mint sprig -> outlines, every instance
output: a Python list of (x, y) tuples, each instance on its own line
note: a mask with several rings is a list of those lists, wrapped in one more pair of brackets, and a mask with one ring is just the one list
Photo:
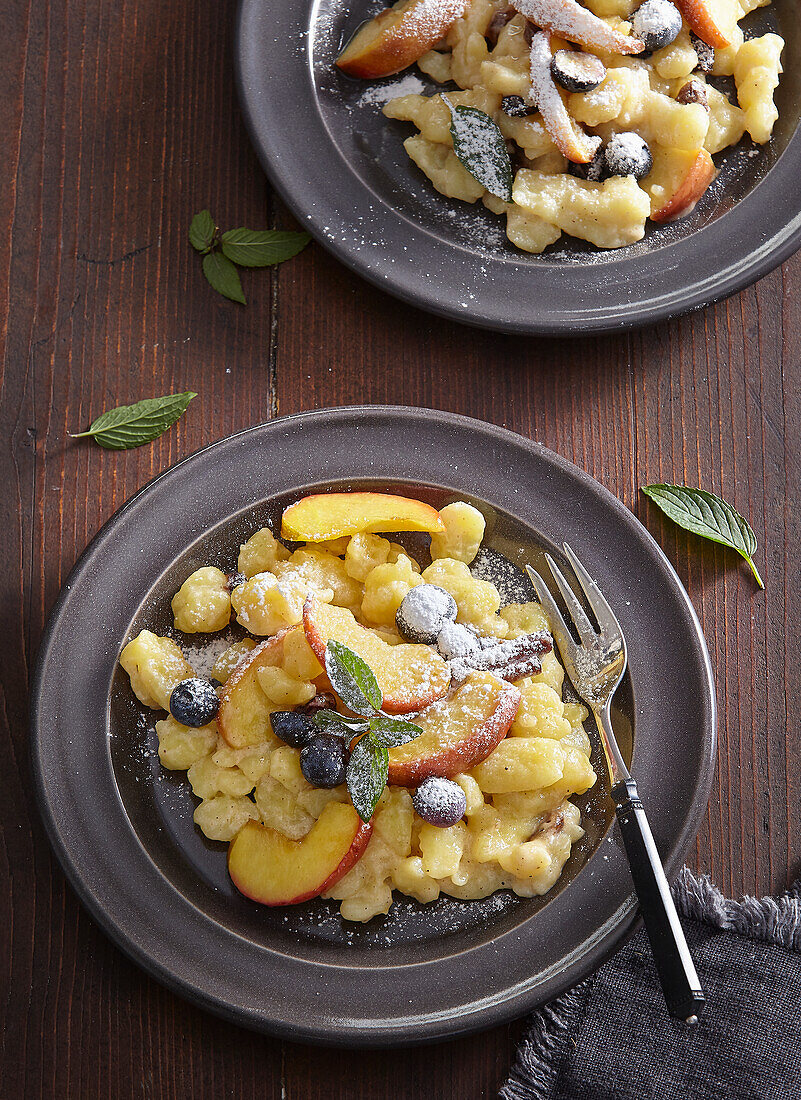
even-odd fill
[(361, 717), (355, 718), (327, 709), (320, 710), (313, 717), (314, 723), (324, 732), (341, 736), (349, 743), (358, 738), (352, 749), (346, 773), (346, 783), (354, 806), (363, 821), (368, 822), (387, 783), (389, 764), (389, 749), (413, 740), (423, 732), (421, 727), (411, 722), (387, 715), (380, 709), (383, 697), (374, 673), (363, 659), (342, 643), (332, 640), (326, 646), (325, 666), (331, 685), (344, 704)]
[(653, 484), (642, 487), (642, 491), (674, 522), (685, 530), (735, 550), (746, 560), (759, 587), (765, 589), (753, 559), (757, 544), (755, 533), (746, 519), (722, 498), (710, 492), (685, 486), (666, 484)]
[(273, 230), (253, 230), (241, 227), (221, 232), (208, 210), (202, 210), (193, 217), (188, 234), (191, 246), (203, 256), (203, 273), (212, 287), (225, 297), (241, 304), (246, 304), (237, 266), (251, 268), (271, 266), (281, 263), (295, 256), (309, 243), (309, 233)]

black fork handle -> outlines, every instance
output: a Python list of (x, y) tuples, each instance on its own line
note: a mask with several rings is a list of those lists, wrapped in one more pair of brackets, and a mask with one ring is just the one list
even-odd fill
[(611, 790), (641, 912), (670, 1016), (688, 1023), (696, 1023), (705, 1005), (705, 998), (679, 919), (656, 845), (634, 780), (630, 778), (616, 784)]

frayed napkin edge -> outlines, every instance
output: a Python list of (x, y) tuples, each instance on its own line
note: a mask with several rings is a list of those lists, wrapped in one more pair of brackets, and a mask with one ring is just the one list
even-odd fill
[[(685, 918), (783, 947), (801, 953), (801, 878), (786, 892), (778, 897), (744, 897), (739, 901), (726, 898), (707, 875), (695, 876), (689, 868), (683, 867), (673, 887), (673, 895), (678, 911)], [(560, 1060), (570, 1039), (574, 1024), (579, 1019), (594, 979), (590, 977), (531, 1015), (527, 1031), (520, 1044), (508, 1079), (500, 1091), (500, 1100), (548, 1100)]]

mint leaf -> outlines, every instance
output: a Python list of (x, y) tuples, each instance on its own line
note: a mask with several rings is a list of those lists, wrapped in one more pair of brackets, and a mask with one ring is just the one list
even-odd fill
[(73, 439), (91, 437), (101, 446), (107, 449), (122, 450), (138, 447), (155, 439), (179, 419), (197, 393), (188, 392), (143, 400), (128, 406), (120, 406), (107, 411), (94, 420), (86, 432), (72, 434)]
[(328, 709), (322, 709), (313, 715), (312, 720), (322, 731), (332, 733), (350, 740), (357, 734), (366, 732), (369, 728), (368, 721), (361, 719), (354, 719)]
[(221, 235), (221, 250), (230, 261), (245, 267), (263, 267), (278, 264), (291, 258), (300, 252), (311, 240), (309, 233), (272, 230), (255, 231), (242, 227), (227, 231)]
[(237, 269), (232, 262), (218, 251), (212, 251), (204, 255), (202, 266), (204, 274), (212, 287), (226, 298), (242, 304), (246, 303)]
[(765, 588), (752, 557), (757, 547), (756, 537), (748, 521), (723, 499), (710, 492), (685, 486), (665, 484), (655, 484), (642, 487), (642, 491), (674, 522), (684, 529), (705, 538), (735, 550), (747, 561), (760, 588)]
[(370, 720), (370, 728), (388, 748), (404, 744), (418, 737), (423, 731), (421, 727), (409, 721), (379, 715)]
[(333, 687), (347, 707), (361, 715), (370, 717), (379, 709), (383, 701), (382, 692), (372, 671), (364, 660), (346, 646), (334, 640), (330, 640), (326, 646), (325, 663), (326, 671)]
[(451, 123), (450, 130), (455, 154), (468, 172), (492, 194), (508, 202), (512, 202), (513, 171), (512, 165), (504, 137), (497, 125), (491, 117), (477, 108), (459, 105), (454, 107), (446, 96), (441, 96), (451, 112)]
[(353, 749), (347, 768), (346, 782), (353, 804), (362, 820), (368, 822), (386, 785), (388, 776), (388, 749), (369, 731), (357, 743)]
[(203, 210), (194, 216), (190, 225), (188, 236), (193, 248), (202, 253), (208, 252), (211, 248), (217, 227), (209, 211)]

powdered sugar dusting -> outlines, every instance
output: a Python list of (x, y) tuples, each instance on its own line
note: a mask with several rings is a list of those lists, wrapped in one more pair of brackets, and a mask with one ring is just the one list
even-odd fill
[(632, 54), (643, 52), (643, 43), (638, 39), (623, 35), (574, 0), (521, 0), (513, 0), (513, 7), (536, 25), (546, 30), (553, 31), (571, 41), (589, 45), (619, 53)]
[(355, 105), (358, 109), (365, 106), (382, 106), (394, 98), (411, 94), (423, 94), (427, 89), (427, 83), (414, 73), (404, 73), (402, 77), (390, 82), (385, 82), (369, 87), (361, 93)]

